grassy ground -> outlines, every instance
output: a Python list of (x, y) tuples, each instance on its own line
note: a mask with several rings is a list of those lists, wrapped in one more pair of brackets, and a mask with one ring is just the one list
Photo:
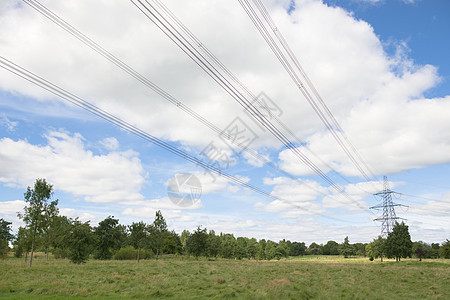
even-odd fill
[(450, 262), (443, 260), (388, 262), (381, 263), (377, 261), (371, 262), (367, 259), (357, 258), (344, 259), (340, 257), (320, 256), (310, 256), (279, 261), (213, 260), (178, 257), (164, 257), (158, 260), (141, 261), (138, 265), (135, 261), (100, 261), (90, 260), (84, 265), (75, 265), (66, 260), (51, 259), (47, 263), (43, 254), (33, 261), (32, 269), (28, 268), (23, 259), (9, 258), (0, 262), (0, 298), (63, 298), (70, 297), (111, 298), (153, 298), (202, 299), (206, 298), (287, 299), (419, 299), (450, 299)]

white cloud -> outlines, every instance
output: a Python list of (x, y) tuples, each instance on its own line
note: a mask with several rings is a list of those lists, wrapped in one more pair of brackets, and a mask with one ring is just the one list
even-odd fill
[(102, 146), (108, 150), (110, 151), (114, 151), (118, 149), (120, 145), (117, 139), (113, 137), (108, 137), (99, 142), (101, 146)]
[(145, 181), (145, 174), (137, 154), (133, 151), (117, 152), (111, 152), (106, 155), (95, 155), (90, 151), (85, 149), (83, 137), (79, 134), (70, 135), (69, 133), (52, 131), (46, 135), (47, 145), (41, 146), (31, 144), (25, 140), (14, 141), (8, 138), (0, 139), (0, 160), (2, 167), (0, 171), (0, 182), (12, 187), (21, 187), (32, 186), (36, 178), (46, 178), (55, 188), (75, 195), (85, 197), (85, 201), (101, 202), (135, 201), (142, 200), (143, 196), (139, 193)]
[(3, 115), (2, 113), (0, 120), (0, 126), (5, 127), (8, 131), (13, 132), (18, 124), (18, 122), (9, 120), (4, 113)]

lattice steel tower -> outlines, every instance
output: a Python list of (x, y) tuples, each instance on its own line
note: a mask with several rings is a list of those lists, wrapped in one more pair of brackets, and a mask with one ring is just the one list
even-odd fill
[(396, 220), (401, 219), (405, 220), (396, 216), (395, 210), (395, 206), (404, 206), (400, 204), (393, 203), (392, 198), (392, 194), (397, 193), (390, 190), (388, 181), (386, 176), (384, 176), (383, 191), (373, 195), (382, 197), (382, 203), (376, 206), (370, 207), (370, 209), (381, 209), (382, 207), (383, 212), (382, 216), (374, 219), (374, 221), (382, 221), (381, 234), (382, 238), (387, 238), (388, 235), (392, 230), (395, 225)]

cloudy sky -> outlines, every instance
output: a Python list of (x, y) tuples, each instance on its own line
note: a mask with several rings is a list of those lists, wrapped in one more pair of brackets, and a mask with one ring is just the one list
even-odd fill
[[(145, 79), (137, 80), (25, 3), (30, 1), (5, 0), (0, 3), (0, 66), (5, 66), (6, 59), (176, 148), (207, 163), (262, 191), (258, 193), (234, 183), (71, 104), (0, 67), (0, 218), (14, 222), (15, 231), (22, 224), (15, 214), (24, 207), (23, 192), (38, 178), (46, 178), (54, 187), (62, 214), (91, 221), (94, 225), (111, 214), (125, 224), (141, 220), (152, 223), (156, 210), (161, 210), (170, 227), (178, 232), (201, 225), (215, 231), (250, 237), (324, 243), (329, 240), (342, 241), (348, 235), (351, 242), (368, 242), (380, 234), (380, 223), (372, 221), (382, 212), (368, 209), (382, 200), (373, 194), (383, 189), (383, 176), (388, 176), (390, 188), (400, 194), (393, 194), (393, 201), (406, 206), (396, 208), (397, 216), (407, 219), (413, 241), (441, 242), (450, 237), (450, 117), (449, 2), (445, 0), (428, 1), (410, 0), (296, 0), (263, 0), (264, 5), (306, 73), (342, 130), (335, 130), (357, 163), (352, 161), (330, 132), (267, 44), (238, 1), (220, 0), (164, 1), (165, 5), (199, 40), (191, 46), (199, 51), (207, 48), (246, 88), (233, 83), (251, 103), (257, 95), (274, 114), (267, 117), (296, 147), (290, 150), (245, 112), (242, 106), (208, 75), (131, 2), (102, 0), (42, 1), (43, 5), (100, 46)], [(179, 206), (170, 199), (168, 192), (178, 188), (171, 179), (178, 174), (193, 174), (198, 180), (202, 195), (190, 205)], [(243, 151), (184, 111), (183, 106), (224, 132), (246, 132), (243, 140), (250, 151)], [(170, 96), (164, 98), (149, 87), (150, 82)], [(294, 152), (305, 156), (317, 169), (307, 166)]]

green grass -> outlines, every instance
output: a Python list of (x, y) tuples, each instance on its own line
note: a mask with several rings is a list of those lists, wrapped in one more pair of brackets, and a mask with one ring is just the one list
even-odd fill
[(212, 260), (181, 257), (164, 257), (158, 260), (144, 260), (138, 264), (134, 261), (102, 261), (90, 260), (84, 265), (75, 265), (66, 260), (50, 259), (48, 263), (41, 254), (34, 262), (32, 268), (28, 268), (23, 259), (10, 258), (0, 261), (0, 298), (51, 298), (56, 299), (69, 297), (110, 298), (132, 298), (221, 299), (235, 298), (258, 299), (414, 299), (450, 299), (450, 263), (445, 260), (430, 260), (421, 262), (410, 260), (399, 262), (371, 262), (366, 258), (353, 258), (345, 259), (339, 256), (310, 256), (277, 261), (226, 260), (222, 259)]

